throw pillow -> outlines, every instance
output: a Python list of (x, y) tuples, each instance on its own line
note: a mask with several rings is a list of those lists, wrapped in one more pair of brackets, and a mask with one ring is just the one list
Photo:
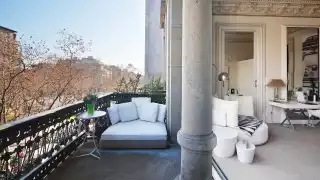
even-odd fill
[(142, 104), (147, 103), (151, 103), (151, 98), (149, 97), (135, 97), (137, 98), (133, 98), (132, 97), (131, 102), (134, 102), (137, 106), (137, 107), (141, 105)]
[(121, 121), (120, 120), (118, 109), (118, 104), (117, 106), (116, 104), (108, 108), (107, 109), (110, 120), (110, 121), (112, 124), (113, 125)]
[(223, 126), (227, 126), (227, 115), (224, 107), (224, 103), (225, 101), (221, 99), (214, 97), (213, 98), (213, 112), (212, 110), (213, 116), (213, 125)]
[(136, 106), (138, 113), (138, 117), (140, 118), (139, 112), (139, 108), (144, 104), (147, 103), (151, 103), (151, 98), (149, 97), (135, 97), (137, 98), (132, 98), (131, 100)]
[(238, 101), (225, 101), (224, 104), (224, 108), (226, 112), (227, 116), (227, 126), (230, 127), (238, 127)]
[(140, 106), (138, 109), (139, 119), (144, 121), (155, 122), (156, 122), (158, 114), (158, 109), (159, 105), (156, 103), (145, 103), (141, 105)]
[(226, 112), (221, 109), (217, 110), (219, 109), (213, 109), (213, 125), (224, 126), (224, 127), (227, 126), (227, 119)]
[(165, 122), (166, 114), (166, 105), (162, 104), (158, 104), (159, 106), (158, 114), (157, 121), (161, 122)]
[(118, 109), (120, 120), (124, 122), (126, 121), (130, 121), (137, 120), (138, 118), (137, 108), (136, 107), (134, 103), (132, 102), (126, 102), (128, 103), (124, 103), (118, 104)]

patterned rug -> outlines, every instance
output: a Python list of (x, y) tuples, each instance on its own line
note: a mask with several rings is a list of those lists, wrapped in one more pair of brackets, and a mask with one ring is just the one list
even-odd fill
[[(49, 180), (68, 180), (72, 179), (79, 180), (173, 180), (180, 172), (180, 147), (171, 147), (170, 149), (162, 150), (100, 150), (102, 156), (100, 160), (98, 160), (92, 157), (87, 157), (71, 158), (67, 160), (48, 177)], [(82, 149), (80, 153), (85, 151), (89, 152), (92, 149)]]

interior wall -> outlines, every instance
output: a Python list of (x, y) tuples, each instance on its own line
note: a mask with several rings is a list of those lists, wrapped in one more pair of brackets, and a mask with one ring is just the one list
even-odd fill
[[(320, 18), (303, 18), (281, 17), (242, 16), (218, 16), (213, 16), (213, 41), (216, 45), (220, 44), (214, 40), (219, 39), (216, 37), (217, 33), (215, 32), (216, 28), (215, 27), (217, 23), (248, 24), (262, 24), (266, 26), (265, 39), (266, 71), (266, 78), (264, 82), (262, 82), (265, 87), (266, 102), (265, 117), (265, 121), (270, 122), (276, 122), (278, 123), (285, 118), (283, 111), (279, 109), (274, 109), (271, 115), (272, 108), (268, 104), (268, 100), (273, 99), (273, 89), (269, 88), (265, 86), (271, 79), (281, 78), (287, 84), (287, 80), (286, 41), (286, 33), (285, 26), (312, 26), (316, 27), (320, 25)], [(280, 98), (286, 98), (287, 91), (286, 87), (280, 90)], [(214, 59), (215, 63), (220, 62), (216, 59)], [(213, 53), (215, 53), (215, 49), (213, 49)]]
[(253, 41), (240, 42), (234, 41), (233, 43), (231, 39), (230, 41), (226, 41), (225, 45), (225, 49), (226, 65), (228, 67), (229, 79), (227, 83), (228, 85), (227, 89), (231, 88), (238, 89), (239, 89), (238, 84), (238, 62), (241, 61), (251, 59), (253, 58)]

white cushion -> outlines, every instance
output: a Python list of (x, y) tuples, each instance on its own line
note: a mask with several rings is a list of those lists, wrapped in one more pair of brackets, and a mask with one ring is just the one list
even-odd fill
[(137, 120), (136, 121), (122, 122), (116, 124), (112, 126), (111, 126), (102, 133), (101, 140), (167, 140), (167, 133), (165, 124), (160, 122), (156, 122), (154, 123), (145, 121)]
[(214, 97), (213, 98), (213, 113), (212, 111), (213, 115), (213, 125), (226, 126), (226, 113), (223, 107), (224, 101), (224, 100)]
[(131, 98), (131, 102), (133, 102), (137, 104), (146, 103), (150, 103), (151, 102), (151, 98), (149, 97), (134, 97), (136, 98)]
[(141, 104), (147, 103), (151, 103), (151, 98), (149, 97), (134, 97), (136, 98), (132, 98), (131, 101), (132, 102), (134, 102), (138, 108)]
[(228, 127), (238, 127), (238, 101), (225, 101), (224, 104), (224, 108), (226, 112), (227, 119), (227, 123), (226, 123)]
[(138, 117), (140, 118), (139, 112), (139, 108), (142, 107), (140, 106), (146, 103), (151, 103), (151, 98), (149, 97), (133, 97), (135, 98), (131, 98), (131, 102), (133, 102), (136, 106), (138, 113)]
[(219, 110), (217, 109), (213, 109), (213, 125), (224, 126), (228, 125), (227, 124), (226, 121), (227, 123), (226, 118), (226, 114), (224, 110), (220, 109)]
[(138, 115), (136, 105), (132, 102), (126, 102), (128, 103), (124, 103), (118, 104), (118, 108), (120, 120), (124, 122), (127, 121), (137, 120), (138, 119)]
[(166, 114), (166, 105), (162, 104), (158, 104), (159, 106), (158, 114), (157, 121), (161, 122), (165, 122)]
[(120, 118), (118, 110), (118, 104), (117, 106), (116, 104), (108, 108), (107, 109), (110, 120), (113, 125), (119, 122), (120, 122)]
[(217, 98), (213, 97), (213, 109), (214, 107), (213, 116), (213, 124), (216, 125), (224, 126), (237, 127), (238, 125), (238, 101), (230, 101), (224, 100)]
[(232, 95), (225, 96), (224, 100), (234, 101), (238, 101), (239, 105), (238, 106), (238, 113), (239, 115), (250, 116), (254, 116), (253, 98), (252, 96), (243, 96), (233, 95)]
[(141, 120), (152, 122), (156, 122), (158, 114), (158, 109), (159, 105), (156, 103), (143, 103), (143, 105), (142, 103), (138, 109), (138, 113), (140, 121)]

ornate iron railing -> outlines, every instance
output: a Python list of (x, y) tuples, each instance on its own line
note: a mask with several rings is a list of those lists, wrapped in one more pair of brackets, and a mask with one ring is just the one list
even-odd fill
[[(23, 179), (42, 179), (46, 176), (67, 158), (75, 152), (85, 142), (85, 133), (83, 129), (79, 129), (79, 121), (75, 118), (77, 114), (84, 112), (86, 109), (84, 102), (77, 102), (77, 103), (65, 106), (16, 121), (1, 126), (0, 133), (0, 180)], [(96, 107), (101, 110), (104, 110), (111, 105), (109, 104), (113, 101), (117, 103), (128, 102), (130, 101), (132, 97), (151, 97), (153, 102), (161, 103), (165, 103), (165, 94), (142, 94), (120, 93), (110, 93), (103, 96), (99, 97)], [(96, 130), (96, 135), (99, 136), (110, 124), (107, 117), (101, 120), (106, 122), (104, 126)]]

